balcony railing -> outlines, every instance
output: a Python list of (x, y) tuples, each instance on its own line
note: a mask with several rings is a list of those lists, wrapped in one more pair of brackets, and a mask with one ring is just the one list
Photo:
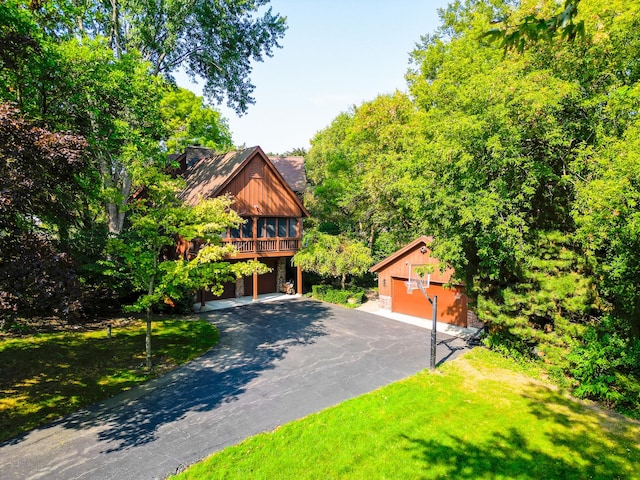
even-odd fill
[(232, 244), (237, 249), (239, 253), (261, 253), (284, 252), (296, 252), (299, 247), (299, 238), (263, 238), (255, 240), (245, 239), (233, 239), (227, 238), (222, 240), (223, 242)]

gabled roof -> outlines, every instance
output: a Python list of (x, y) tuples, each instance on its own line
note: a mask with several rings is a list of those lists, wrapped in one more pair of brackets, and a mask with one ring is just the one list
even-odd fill
[(421, 236), (386, 258), (369, 269), (370, 272), (374, 273), (379, 271), (394, 262), (399, 258), (410, 252), (420, 246), (424, 246), (429, 247), (430, 243), (433, 241), (433, 237), (429, 236)]
[(178, 160), (183, 167), (186, 187), (179, 196), (183, 201), (194, 206), (201, 198), (212, 198), (220, 194), (251, 159), (257, 155), (262, 158), (266, 165), (280, 181), (285, 189), (289, 191), (293, 200), (299, 207), (305, 216), (310, 215), (291, 187), (260, 148), (257, 146), (237, 151), (217, 155), (213, 150), (201, 147), (188, 147)]
[(184, 175), (187, 185), (179, 197), (187, 203), (193, 205), (198, 202), (200, 198), (208, 198), (216, 196), (221, 188), (237, 173), (251, 156), (260, 147), (256, 147), (217, 155), (213, 150), (200, 147), (188, 147), (183, 155)]
[(279, 172), (294, 192), (299, 193), (303, 193), (306, 189), (307, 182), (303, 156), (268, 156), (269, 159)]

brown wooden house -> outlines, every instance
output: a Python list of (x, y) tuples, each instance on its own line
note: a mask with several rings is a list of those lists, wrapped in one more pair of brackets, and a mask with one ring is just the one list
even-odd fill
[(454, 272), (452, 268), (440, 273), (438, 267), (439, 261), (431, 256), (430, 244), (433, 238), (424, 236), (415, 240), (369, 269), (378, 275), (379, 297), (379, 304), (381, 309), (432, 320), (432, 306), (418, 288), (409, 294), (406, 281), (419, 279), (416, 268), (425, 265), (433, 265), (433, 272), (430, 276), (430, 283), (427, 293), (431, 296), (438, 296), (438, 306), (437, 321), (462, 327), (472, 326), (474, 315), (468, 309), (468, 300), (464, 290), (464, 285), (451, 281)]
[[(299, 268), (295, 269), (291, 266), (290, 259), (299, 250), (302, 236), (302, 218), (310, 216), (289, 182), (302, 194), (306, 181), (303, 164), (295, 160), (289, 164), (286, 157), (279, 157), (280, 169), (288, 176), (287, 180), (260, 148), (254, 147), (220, 155), (207, 148), (189, 147), (177, 160), (180, 164), (187, 185), (180, 198), (193, 205), (202, 199), (230, 195), (235, 199), (234, 209), (246, 221), (239, 229), (228, 229), (222, 240), (235, 246), (239, 253), (232, 261), (251, 259), (258, 260), (272, 268), (272, 273), (242, 279), (227, 285), (221, 298), (251, 296), (255, 299), (260, 294), (281, 291), (286, 281), (293, 281), (298, 294), (302, 293), (302, 273)], [(210, 294), (204, 300), (214, 299)]]

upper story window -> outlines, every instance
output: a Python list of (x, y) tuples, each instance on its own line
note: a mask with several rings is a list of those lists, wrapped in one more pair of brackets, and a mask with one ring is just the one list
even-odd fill
[(253, 238), (253, 218), (244, 218), (245, 222), (238, 228), (230, 228), (224, 238), (230, 238), (234, 239), (245, 238)]
[(289, 237), (297, 237), (298, 229), (298, 220), (294, 218), (263, 217), (258, 219), (258, 238), (273, 238), (277, 236), (282, 238)]
[(276, 237), (277, 218), (271, 217), (264, 217), (258, 219), (258, 237), (263, 238), (271, 238)]

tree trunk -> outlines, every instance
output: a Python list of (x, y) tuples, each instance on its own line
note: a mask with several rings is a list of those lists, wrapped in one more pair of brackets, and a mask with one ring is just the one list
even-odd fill
[(345, 290), (346, 280), (346, 274), (342, 274), (341, 281), (341, 289), (344, 290)]
[[(145, 340), (146, 352), (146, 366), (148, 370), (151, 370), (152, 365), (152, 361), (151, 354), (152, 356), (151, 345), (151, 314), (152, 306), (149, 304), (146, 308), (146, 336)], [(149, 287), (148, 294), (152, 296), (155, 285), (155, 274), (150, 276), (149, 283)], [(157, 258), (154, 262), (154, 272), (157, 267)]]
[(112, 45), (117, 59), (120, 59), (122, 55), (121, 39), (120, 34), (120, 29), (119, 4), (118, 0), (111, 0), (111, 6), (112, 10), (111, 14), (112, 30)]
[(98, 152), (97, 156), (99, 161), (100, 171), (104, 188), (117, 188), (121, 196), (120, 202), (110, 199), (105, 200), (105, 205), (107, 214), (109, 234), (116, 236), (120, 234), (123, 228), (125, 216), (125, 207), (128, 203), (131, 192), (132, 178), (123, 166), (119, 165), (114, 169), (114, 161), (106, 158), (102, 152)]
[(373, 225), (372, 224), (370, 234), (369, 236), (368, 245), (371, 250), (373, 250), (373, 246), (375, 237), (375, 226)]
[[(109, 153), (97, 147), (94, 154), (98, 161), (99, 170), (102, 182), (102, 189), (118, 188), (121, 198), (119, 202), (109, 199), (105, 199), (105, 205), (108, 223), (108, 231), (110, 235), (115, 236), (119, 235), (123, 228), (125, 216), (124, 207), (128, 204), (132, 183), (132, 177), (127, 171), (125, 167), (112, 158)], [(93, 131), (97, 133), (98, 129), (91, 114), (90, 119)], [(92, 104), (91, 100), (88, 97), (88, 103)]]
[(151, 306), (148, 306), (146, 310), (146, 336), (145, 340), (146, 354), (146, 366), (148, 370), (151, 370), (152, 365), (151, 350)]

